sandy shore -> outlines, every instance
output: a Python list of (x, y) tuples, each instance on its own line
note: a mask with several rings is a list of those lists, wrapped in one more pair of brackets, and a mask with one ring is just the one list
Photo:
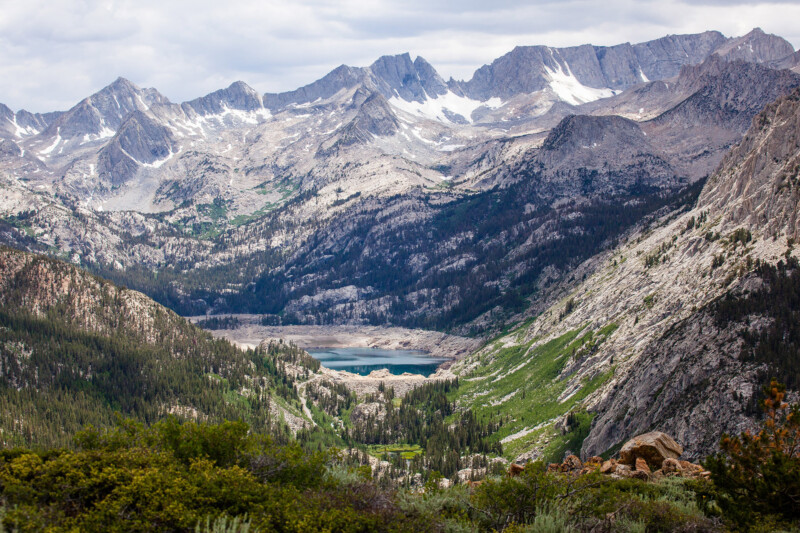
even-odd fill
[[(278, 339), (293, 343), (302, 348), (330, 348), (363, 347), (390, 349), (420, 350), (435, 356), (457, 360), (474, 351), (482, 345), (482, 340), (448, 335), (440, 332), (392, 327), (362, 326), (261, 326), (257, 315), (234, 315), (240, 320), (241, 326), (235, 329), (221, 330), (210, 330), (215, 337), (225, 338), (243, 347), (257, 347), (263, 340)], [(210, 317), (190, 317), (193, 322)]]

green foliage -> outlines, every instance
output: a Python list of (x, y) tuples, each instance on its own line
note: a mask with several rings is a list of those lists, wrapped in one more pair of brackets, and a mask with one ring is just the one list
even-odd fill
[[(576, 391), (565, 402), (558, 399), (565, 391), (569, 380), (560, 378), (562, 370), (572, 358), (590, 357), (619, 326), (613, 322), (596, 331), (585, 329), (573, 330), (545, 343), (537, 343), (536, 339), (510, 346), (494, 343), (483, 361), (462, 380), (456, 396), (457, 404), (474, 412), (478, 417), (500, 424), (500, 428), (490, 438), (497, 441), (521, 431), (527, 431), (525, 435), (503, 445), (504, 454), (510, 459), (529, 449), (531, 444), (547, 433), (550, 444), (544, 454), (549, 458), (561, 460), (556, 456), (569, 446), (576, 452), (585, 431), (579, 430), (568, 435), (556, 435), (548, 422), (573, 410), (578, 403), (612, 377), (613, 369), (580, 382)], [(506, 337), (519, 338), (519, 331), (513, 331)], [(487, 379), (491, 379), (491, 387), (486, 387)]]
[(665, 478), (657, 482), (648, 482), (632, 479), (613, 480), (606, 478), (602, 482), (588, 488), (573, 499), (570, 509), (572, 515), (581, 517), (582, 529), (593, 531), (626, 531), (661, 532), (686, 531), (714, 531), (718, 530), (714, 520), (704, 514), (697, 502), (698, 496), (693, 489), (692, 482), (679, 478)]
[(743, 228), (738, 228), (732, 232), (728, 238), (728, 242), (735, 247), (739, 244), (745, 245), (749, 243), (752, 239), (752, 235), (749, 229)]
[[(721, 327), (725, 327), (732, 323), (742, 323), (746, 326), (753, 322), (752, 316), (762, 316), (770, 319), (767, 325), (759, 330), (751, 330), (744, 326), (741, 332), (743, 346), (740, 356), (741, 360), (769, 365), (768, 373), (779, 375), (788, 387), (797, 390), (800, 386), (800, 267), (796, 258), (790, 257), (785, 263), (780, 261), (774, 266), (759, 261), (754, 268), (754, 275), (763, 281), (760, 288), (748, 294), (736, 294), (730, 293), (713, 304), (712, 308), (717, 324)], [(766, 381), (770, 376), (762, 374), (762, 378)]]
[[(475, 490), (472, 499), (472, 506), (475, 511), (475, 518), (483, 530), (502, 530), (513, 524), (535, 524), (536, 519), (544, 512), (547, 505), (551, 517), (556, 508), (562, 505), (579, 493), (601, 481), (595, 474), (575, 478), (547, 472), (544, 463), (536, 462), (525, 465), (525, 470), (515, 477), (506, 477), (485, 482)], [(544, 522), (545, 518), (539, 518), (540, 523)]]
[[(489, 440), (489, 436), (497, 430), (497, 424), (480, 419), (470, 410), (456, 412), (454, 403), (448, 399), (448, 393), (454, 393), (459, 387), (458, 380), (427, 383), (408, 392), (397, 407), (390, 393), (383, 403), (387, 414), (383, 417), (371, 416), (350, 428), (347, 440), (374, 445), (371, 449), (394, 461), (398, 467), (404, 467), (406, 460), (410, 460), (412, 469), (416, 471), (437, 471), (449, 478), (455, 475), (458, 470), (473, 464), (464, 460), (464, 455), (475, 454), (502, 453), (501, 444)], [(377, 398), (369, 398), (365, 401), (373, 401)]]
[(77, 449), (73, 451), (56, 449), (38, 452), (22, 449), (0, 451), (0, 498), (4, 511), (0, 516), (6, 529), (24, 525), (23, 531), (278, 531), (429, 531), (439, 529), (437, 517), (400, 509), (393, 497), (362, 477), (339, 480), (326, 474), (327, 465), (336, 460), (335, 455), (304, 452), (297, 443), (281, 447), (273, 439), (250, 434), (246, 425), (233, 421), (216, 426), (190, 423), (181, 424), (172, 419), (147, 428), (133, 421), (123, 421), (110, 431), (88, 429), (79, 436)]
[(800, 527), (800, 405), (789, 406), (785, 401), (785, 387), (774, 380), (765, 389), (765, 398), (762, 404), (765, 414), (763, 425), (759, 433), (754, 435), (746, 432), (738, 436), (723, 436), (721, 443), (722, 452), (709, 458), (704, 465), (711, 473), (715, 488), (714, 495), (726, 518), (738, 528), (747, 529), (760, 522), (782, 523), (787, 527)]
[[(147, 342), (135, 327), (121, 323), (112, 334), (87, 332), (62, 309), (54, 308), (43, 317), (32, 316), (25, 308), (7, 305), (0, 312), (0, 417), (1, 438), (6, 444), (67, 446), (75, 432), (88, 423), (107, 428), (114, 422), (116, 411), (144, 423), (152, 423), (172, 411), (186, 417), (205, 417), (211, 421), (243, 419), (259, 432), (280, 433), (282, 424), (270, 414), (270, 403), (299, 404), (293, 381), (282, 368), (289, 361), (315, 369), (320, 364), (292, 345), (273, 344), (266, 349), (242, 351), (226, 341), (218, 340), (170, 313), (154, 311), (156, 342)], [(112, 316), (117, 305), (109, 300), (106, 311)]]

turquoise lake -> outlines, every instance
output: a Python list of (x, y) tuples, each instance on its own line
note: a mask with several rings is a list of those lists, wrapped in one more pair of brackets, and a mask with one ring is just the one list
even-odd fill
[(427, 376), (435, 372), (436, 367), (449, 359), (438, 357), (432, 357), (423, 352), (407, 350), (390, 350), (371, 348), (317, 348), (307, 350), (313, 357), (320, 361), (322, 365), (330, 369), (347, 371), (361, 375), (367, 375), (374, 370), (387, 369), (393, 374), (399, 375), (405, 372)]

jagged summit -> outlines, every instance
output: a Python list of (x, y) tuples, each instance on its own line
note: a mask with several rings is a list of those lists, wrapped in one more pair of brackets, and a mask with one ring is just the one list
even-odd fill
[(242, 81), (236, 81), (227, 88), (218, 90), (203, 97), (181, 104), (185, 110), (191, 110), (200, 115), (219, 114), (231, 109), (245, 111), (254, 111), (263, 108), (262, 97), (257, 91)]
[(67, 140), (78, 137), (88, 136), (87, 141), (113, 137), (117, 129), (128, 114), (134, 111), (145, 111), (155, 104), (168, 104), (169, 100), (153, 88), (142, 89), (125, 78), (120, 77), (96, 93), (83, 100), (52, 122), (43, 133), (43, 137)]
[(596, 89), (606, 90), (605, 96), (610, 96), (610, 90), (623, 89), (639, 83), (675, 76), (682, 65), (699, 63), (727, 39), (718, 31), (692, 35), (670, 36), (652, 41), (633, 45), (626, 43), (610, 47), (586, 45), (563, 48), (556, 48), (544, 46), (517, 46), (509, 53), (478, 69), (470, 80), (461, 84), (465, 93), (472, 98), (485, 100), (494, 96), (505, 100), (517, 94), (540, 91), (548, 87), (554, 87), (564, 100), (573, 103), (603, 96)]
[(714, 51), (714, 54), (729, 60), (739, 60), (762, 63), (767, 63), (779, 61), (794, 53), (794, 48), (789, 42), (778, 36), (771, 34), (767, 34), (760, 28), (755, 28), (746, 35), (731, 39)]

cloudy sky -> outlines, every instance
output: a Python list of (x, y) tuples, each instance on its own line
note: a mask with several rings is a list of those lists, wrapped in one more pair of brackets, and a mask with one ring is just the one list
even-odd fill
[(155, 87), (176, 103), (203, 95), (240, 79), (262, 92), (290, 90), (318, 79), (341, 63), (364, 67), (381, 55), (408, 52), (425, 57), (446, 78), (468, 79), (476, 68), (520, 45), (540, 44), (567, 46), (589, 43), (604, 45), (643, 41), (666, 35), (716, 29), (731, 37), (741, 35), (757, 26), (788, 39), (796, 49), (800, 44), (800, 1), (746, 2), (731, 0), (670, 0), (646, 1), (622, 0), (458, 0), (37, 0), (0, 0), (0, 101), (15, 109), (23, 108), (40, 112), (67, 108), (122, 75), (140, 86)]

